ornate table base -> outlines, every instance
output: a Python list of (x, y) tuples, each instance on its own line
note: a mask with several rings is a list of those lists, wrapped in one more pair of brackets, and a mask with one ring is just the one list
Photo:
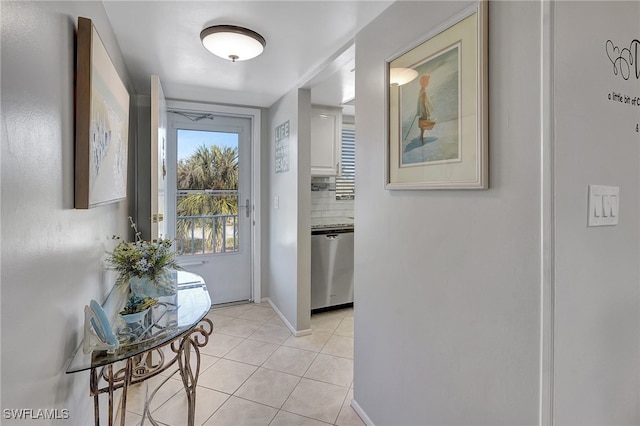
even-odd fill
[[(173, 366), (177, 363), (187, 397), (188, 407), (188, 413), (187, 426), (194, 426), (197, 381), (200, 367), (200, 348), (206, 345), (213, 330), (213, 323), (208, 318), (204, 318), (186, 334), (179, 337), (165, 345), (126, 359), (124, 367), (115, 370), (112, 363), (101, 367), (91, 368), (90, 387), (90, 394), (94, 399), (94, 409), (95, 425), (99, 426), (100, 422), (99, 407), (99, 394), (108, 393), (108, 426), (114, 426), (114, 394), (116, 390), (122, 389), (120, 404), (120, 425), (125, 426), (127, 395), (130, 386), (141, 383), (157, 375)], [(145, 404), (143, 418), (147, 416), (152, 424), (157, 426), (150, 413), (149, 406), (158, 389), (156, 389)], [(168, 347), (174, 355), (166, 361), (163, 349)], [(158, 354), (159, 360), (154, 363), (153, 354)], [(160, 383), (160, 388), (169, 378)]]

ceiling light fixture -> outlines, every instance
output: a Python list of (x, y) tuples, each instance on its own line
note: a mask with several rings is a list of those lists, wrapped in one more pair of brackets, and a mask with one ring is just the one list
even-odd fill
[(266, 40), (259, 34), (246, 28), (230, 25), (217, 25), (206, 28), (199, 34), (204, 47), (212, 53), (222, 58), (230, 60), (233, 62), (251, 59), (261, 54), (266, 46)]
[(413, 80), (418, 76), (418, 72), (416, 70), (409, 68), (390, 68), (390, 84), (403, 85)]

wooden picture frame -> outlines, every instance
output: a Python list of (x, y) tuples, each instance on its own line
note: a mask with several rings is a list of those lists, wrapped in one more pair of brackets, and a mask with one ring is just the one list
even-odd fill
[(488, 132), (487, 1), (480, 2), (432, 33), (415, 47), (387, 61), (388, 141), (386, 148), (386, 166), (385, 187), (392, 190), (403, 189), (488, 189)]
[(75, 152), (75, 209), (86, 209), (105, 204), (119, 201), (126, 198), (129, 119), (129, 94), (118, 74), (91, 20), (87, 18), (78, 17), (77, 42)]

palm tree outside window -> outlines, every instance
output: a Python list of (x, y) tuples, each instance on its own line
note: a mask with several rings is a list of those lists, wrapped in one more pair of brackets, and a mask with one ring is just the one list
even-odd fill
[[(234, 252), (238, 250), (238, 147), (236, 134), (221, 134), (217, 132), (211, 132), (187, 130), (178, 130), (178, 143), (179, 149), (177, 169), (177, 213), (176, 244), (179, 253), (185, 255), (196, 254)], [(193, 141), (200, 136), (203, 141), (194, 148), (180, 152), (181, 136)], [(216, 141), (216, 136), (221, 137), (220, 141)], [(236, 141), (230, 140), (235, 137)]]

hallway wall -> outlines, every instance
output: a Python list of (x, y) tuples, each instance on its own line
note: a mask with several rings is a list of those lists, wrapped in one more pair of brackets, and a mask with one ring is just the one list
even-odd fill
[[(558, 2), (554, 4), (554, 89), (555, 255), (555, 413), (556, 425), (635, 425), (640, 424), (640, 245), (640, 133), (635, 130), (640, 121), (640, 106), (608, 99), (614, 92), (632, 98), (640, 97), (640, 75), (636, 75), (637, 64), (633, 64), (625, 81), (623, 61), (617, 62), (617, 75), (609, 56), (616, 60), (612, 47), (606, 49), (607, 40), (621, 49), (628, 48), (634, 39), (640, 39), (640, 3), (636, 2)], [(590, 184), (620, 186), (619, 224), (615, 226), (586, 227), (588, 188)]]
[[(2, 409), (68, 409), (70, 418), (64, 423), (78, 425), (93, 424), (93, 404), (89, 394), (89, 372), (65, 375), (66, 362), (82, 339), (83, 308), (92, 298), (102, 302), (116, 277), (103, 275), (103, 259), (111, 244), (112, 234), (128, 236), (129, 205), (126, 201), (85, 210), (74, 210), (74, 104), (75, 30), (78, 15), (92, 19), (125, 85), (130, 86), (130, 80), (109, 22), (101, 2), (19, 2), (2, 1), (1, 6), (2, 113), (1, 228), (1, 336), (1, 405)], [(129, 160), (131, 166), (136, 116), (131, 117)], [(3, 410), (1, 424), (33, 424), (33, 421), (13, 421), (6, 418)], [(132, 197), (132, 167), (129, 168), (129, 197)], [(55, 421), (33, 420), (39, 424), (50, 424)]]
[(483, 191), (460, 190), (428, 191), (392, 191), (384, 189), (385, 109), (385, 60), (417, 44), (424, 36), (466, 8), (468, 2), (396, 2), (356, 37), (356, 149), (358, 186), (355, 200), (356, 232), (355, 247), (355, 318), (354, 399), (375, 425), (530, 425), (538, 422), (541, 257), (540, 228), (540, 33), (541, 7), (539, 2), (491, 2), (489, 12), (489, 147), (490, 189)]
[[(265, 295), (286, 319), (287, 324), (292, 332), (308, 332), (310, 328), (310, 207), (311, 203), (310, 184), (310, 134), (311, 110), (310, 93), (308, 89), (293, 89), (268, 109), (267, 135), (265, 139), (269, 144), (269, 155), (262, 168), (268, 177), (267, 207), (263, 210), (265, 223), (269, 223), (268, 246), (265, 256), (267, 268), (266, 275)], [(275, 173), (276, 143), (276, 128), (288, 122), (289, 126), (289, 135), (286, 139), (288, 166), (280, 172)]]
[[(640, 6), (635, 2), (495, 2), (489, 7), (489, 117), (490, 187), (487, 191), (389, 191), (384, 189), (385, 104), (384, 61), (411, 46), (466, 5), (461, 2), (396, 3), (358, 35), (356, 42), (357, 176), (356, 214), (358, 218), (355, 253), (355, 403), (374, 425), (546, 424), (548, 417), (540, 418), (540, 395), (544, 411), (552, 406), (555, 425), (632, 425), (640, 423), (640, 228), (640, 151), (637, 106), (608, 100), (612, 92), (640, 98), (640, 77), (633, 66), (626, 81), (605, 50), (609, 39), (622, 49), (639, 37)], [(615, 227), (587, 228), (587, 188), (591, 184), (620, 186), (620, 223)], [(553, 347), (554, 377), (547, 381), (548, 352)], [(553, 339), (553, 346), (540, 347), (541, 337)], [(541, 329), (542, 307), (547, 321)], [(551, 51), (542, 50), (543, 43), (549, 43)]]

